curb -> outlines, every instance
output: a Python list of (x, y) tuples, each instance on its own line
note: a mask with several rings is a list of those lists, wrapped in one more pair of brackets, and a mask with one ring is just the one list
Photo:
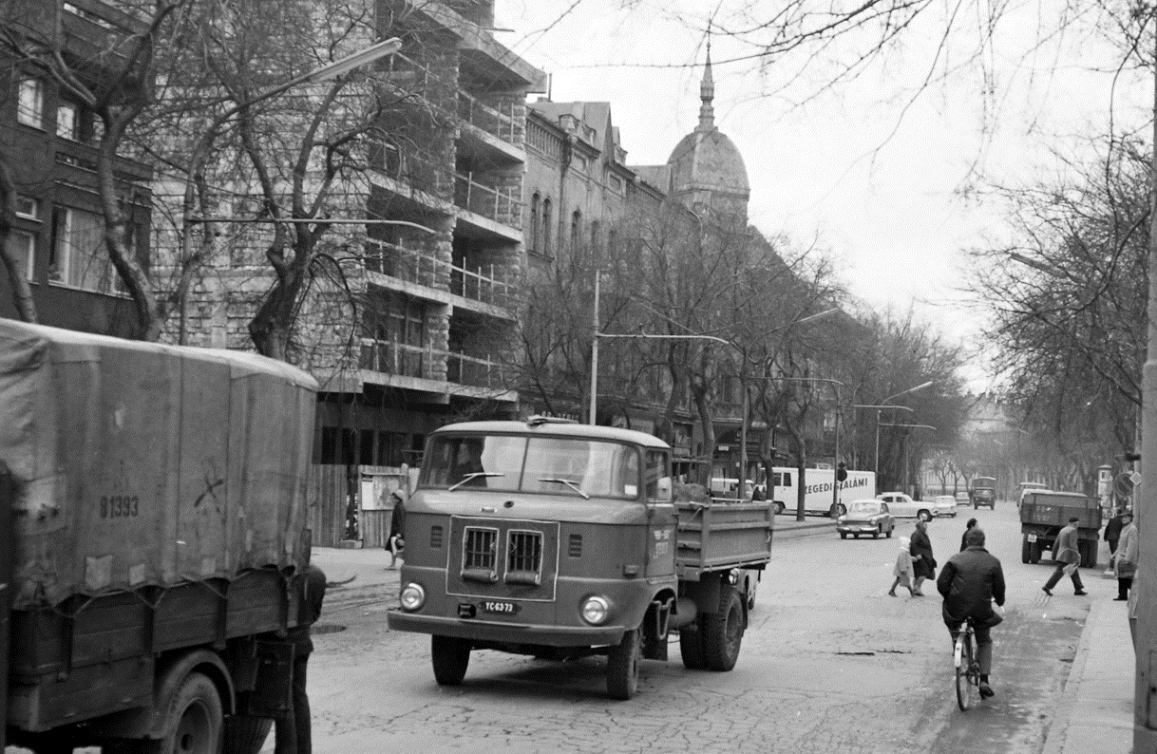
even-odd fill
[(1103, 604), (1095, 601), (1091, 606), (1082, 631), (1076, 654), (1062, 692), (1061, 699), (1055, 711), (1052, 722), (1048, 726), (1041, 754), (1060, 754), (1064, 751), (1068, 730), (1077, 701), (1079, 687), (1084, 675), (1092, 644), (1092, 628), (1099, 619)]

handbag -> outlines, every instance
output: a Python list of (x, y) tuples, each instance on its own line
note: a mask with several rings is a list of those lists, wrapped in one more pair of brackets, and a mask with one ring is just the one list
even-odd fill
[(1120, 560), (1117, 564), (1117, 574), (1118, 578), (1130, 578), (1134, 576), (1136, 571), (1137, 566), (1135, 562)]

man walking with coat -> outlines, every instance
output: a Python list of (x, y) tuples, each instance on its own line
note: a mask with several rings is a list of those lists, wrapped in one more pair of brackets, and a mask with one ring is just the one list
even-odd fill
[(1066, 526), (1062, 528), (1054, 543), (1053, 552), (1054, 559), (1057, 564), (1054, 571), (1042, 589), (1047, 595), (1052, 596), (1052, 590), (1064, 575), (1068, 572), (1071, 576), (1076, 596), (1086, 595), (1078, 570), (1080, 555), (1078, 547), (1078, 526), (1080, 519), (1076, 517), (1070, 517)]

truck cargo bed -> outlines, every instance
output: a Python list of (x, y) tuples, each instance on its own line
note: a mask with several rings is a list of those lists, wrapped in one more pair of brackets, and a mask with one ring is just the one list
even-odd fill
[(772, 504), (765, 502), (709, 502), (680, 502), (676, 504), (679, 518), (677, 535), (676, 566), (678, 577), (695, 582), (705, 572), (741, 567), (763, 567), (770, 559), (774, 516)]

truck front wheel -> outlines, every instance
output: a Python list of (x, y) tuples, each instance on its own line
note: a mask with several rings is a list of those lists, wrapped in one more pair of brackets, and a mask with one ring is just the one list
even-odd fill
[(706, 615), (704, 620), (705, 648), (707, 667), (715, 671), (731, 671), (738, 659), (744, 627), (744, 619), (741, 600), (737, 591), (729, 584), (723, 584), (720, 593), (720, 604), (718, 612)]
[(455, 686), (461, 684), (469, 664), (471, 648), (469, 643), (463, 639), (434, 635), (431, 637), (432, 663), (436, 681), (439, 685), (448, 686)]
[(218, 754), (223, 728), (223, 708), (217, 688), (209, 678), (198, 672), (193, 672), (186, 677), (174, 697), (167, 713), (164, 738), (141, 741), (137, 751), (141, 754), (172, 754), (176, 752), (194, 754)]
[(620, 643), (611, 647), (608, 653), (607, 676), (607, 688), (609, 696), (618, 700), (628, 700), (634, 697), (637, 692), (639, 676), (639, 667), (641, 660), (641, 629), (636, 629), (625, 632)]
[(273, 720), (268, 718), (261, 718), (235, 715), (226, 718), (224, 726), (224, 739), (223, 750), (224, 754), (257, 754), (261, 751), (273, 725)]

